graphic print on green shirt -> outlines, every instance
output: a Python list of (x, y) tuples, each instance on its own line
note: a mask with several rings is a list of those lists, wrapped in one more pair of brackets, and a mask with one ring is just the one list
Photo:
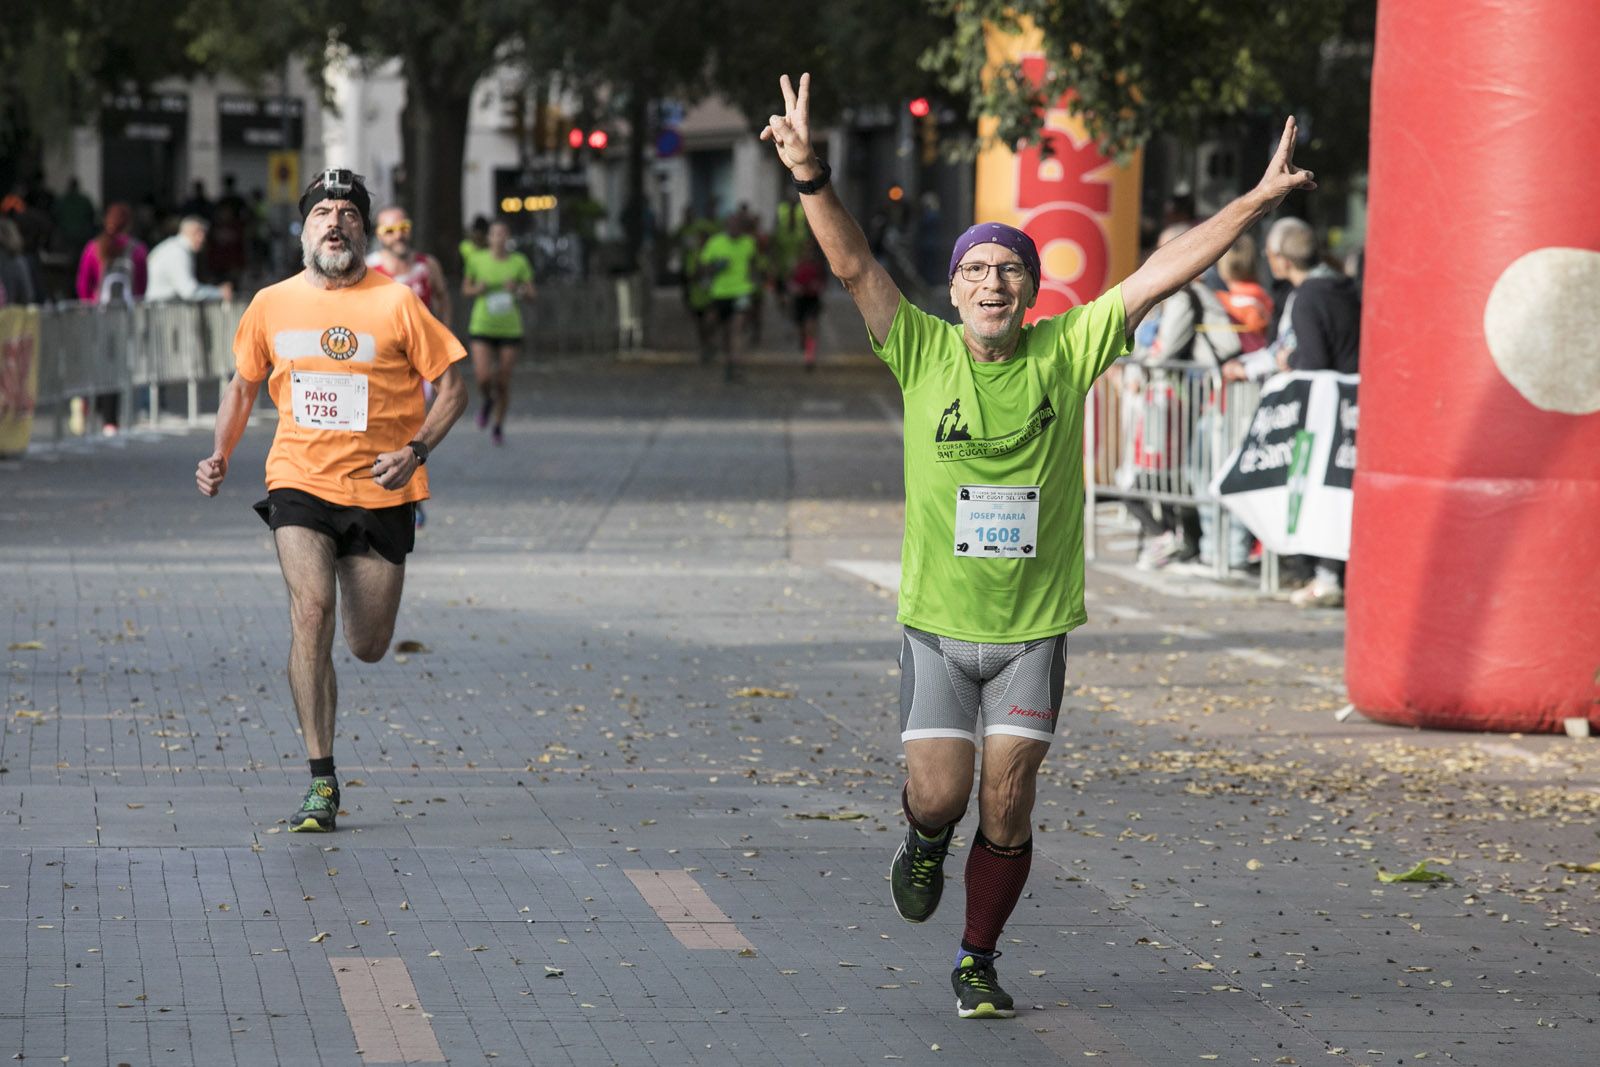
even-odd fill
[[(888, 336), (873, 348), (898, 379), (903, 396), (906, 511), (898, 620), (935, 634), (976, 642), (1014, 643), (1063, 633), (1084, 623), (1083, 482), (1083, 405), (1094, 380), (1128, 348), (1120, 286), (1092, 302), (1024, 328), (1014, 356), (1002, 362), (984, 363), (971, 359), (959, 327), (929, 315), (902, 298)], [(960, 491), (971, 486), (1038, 487), (1038, 545), (1025, 555), (959, 553), (955, 535)]]
[[(1021, 427), (1016, 430), (983, 440), (974, 440), (963, 426), (958, 425), (960, 400), (955, 400), (942, 416), (936, 436), (935, 459), (940, 462), (945, 462), (1002, 455), (1024, 445), (1042, 433), (1057, 417), (1047, 395)], [(946, 416), (952, 419), (947, 429), (945, 424)]]

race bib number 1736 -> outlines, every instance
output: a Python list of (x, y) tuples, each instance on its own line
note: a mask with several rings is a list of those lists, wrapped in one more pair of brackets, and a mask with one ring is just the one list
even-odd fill
[(296, 424), (309, 428), (356, 431), (363, 431), (367, 428), (368, 406), (368, 377), (361, 374), (303, 372), (295, 371), (291, 376), (293, 411)]

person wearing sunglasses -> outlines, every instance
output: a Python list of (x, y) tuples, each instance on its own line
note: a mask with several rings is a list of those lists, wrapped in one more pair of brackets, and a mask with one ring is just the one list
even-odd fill
[[(412, 243), (412, 223), (405, 209), (397, 205), (392, 205), (380, 211), (375, 222), (379, 248), (367, 256), (367, 268), (408, 286), (441, 323), (450, 326), (452, 310), (449, 292), (441, 266), (436, 258), (416, 250)], [(415, 504), (415, 526), (420, 529), (426, 524), (426, 512), (423, 503), (419, 501)], [(434, 396), (431, 383), (424, 381), (422, 386), (425, 403), (432, 403)]]
[[(303, 272), (256, 293), (244, 313), (234, 339), (236, 371), (219, 404), (213, 453), (197, 464), (196, 485), (204, 496), (217, 495), (264, 381), (277, 408), (278, 422), (266, 464), (267, 497), (254, 507), (271, 530), (289, 597), (291, 628), (288, 678), (308, 757), (311, 782), (298, 809), (287, 819), (289, 831), (334, 831), (340, 801), (333, 752), (337, 686), (331, 655), (337, 605), (346, 643), (358, 660), (375, 663), (387, 653), (398, 612), (407, 556), (415, 544), (414, 505), (429, 496), (424, 464), (466, 407), (466, 389), (453, 365), (467, 356), (463, 347), (409, 289), (366, 269), (371, 200), (359, 174), (333, 168), (311, 182), (301, 199)], [(432, 381), (438, 400), (426, 411), (420, 385)]]
[(452, 310), (450, 296), (441, 265), (435, 257), (416, 250), (412, 242), (413, 225), (405, 208), (392, 204), (380, 211), (376, 219), (376, 233), (379, 247), (368, 256), (366, 266), (409, 287), (434, 316), (446, 325), (450, 325)]
[(1293, 167), (1294, 121), (1289, 119), (1276, 153), (1259, 186), (1151, 255), (1138, 271), (1091, 302), (1027, 325), (1024, 318), (1039, 296), (1042, 262), (1032, 237), (1006, 224), (978, 223), (959, 236), (949, 260), (949, 299), (962, 321), (954, 326), (905, 300), (830, 183), (831, 168), (814, 153), (809, 122), (810, 77), (802, 75), (797, 89), (786, 74), (780, 81), (785, 106), (761, 131), (793, 178), (814, 237), (865, 320), (872, 348), (894, 374), (903, 393), (906, 505), (898, 620), (901, 624), (901, 733), (909, 775), (901, 797), (908, 827), (890, 866), (891, 900), (902, 918), (918, 924), (932, 917), (943, 890), (943, 864), (972, 792), (976, 751), (982, 746), (979, 817), (965, 863), (966, 915), (951, 980), (961, 1018), (1012, 1017), (1015, 1005), (996, 978), (997, 940), (1022, 895), (1032, 863), (1031, 817), (1038, 773), (1063, 711), (1067, 632), (1084, 623), (1083, 408), (1094, 379), (1127, 350), (1135, 328), (1150, 309), (1200, 274), (1291, 190), (1314, 187), (1310, 173)]

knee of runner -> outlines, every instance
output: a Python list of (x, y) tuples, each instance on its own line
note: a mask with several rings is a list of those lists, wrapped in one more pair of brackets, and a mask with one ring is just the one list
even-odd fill
[(958, 821), (966, 814), (969, 796), (946, 790), (913, 787), (910, 792), (910, 801), (913, 812), (922, 824), (934, 827), (945, 826)]
[(1010, 839), (1021, 834), (1019, 841), (1028, 838), (1033, 802), (1033, 790), (1030, 784), (1016, 777), (1008, 775), (994, 782), (986, 781), (980, 797), (981, 819), (987, 837), (1006, 848), (1016, 843)]
[(347, 636), (347, 643), (352, 653), (358, 659), (367, 663), (375, 663), (382, 659), (388, 651), (392, 634), (383, 634), (370, 637), (365, 639)]
[(334, 600), (312, 596), (295, 598), (291, 603), (291, 620), (293, 631), (298, 634), (310, 635), (332, 628), (334, 617)]

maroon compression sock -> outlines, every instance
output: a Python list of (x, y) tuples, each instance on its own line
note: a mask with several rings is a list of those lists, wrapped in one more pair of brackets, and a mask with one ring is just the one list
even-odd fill
[(1031, 868), (1032, 839), (1010, 848), (994, 845), (979, 830), (969, 852), (966, 870), (966, 922), (962, 945), (992, 953), (1005, 924), (1020, 898)]

